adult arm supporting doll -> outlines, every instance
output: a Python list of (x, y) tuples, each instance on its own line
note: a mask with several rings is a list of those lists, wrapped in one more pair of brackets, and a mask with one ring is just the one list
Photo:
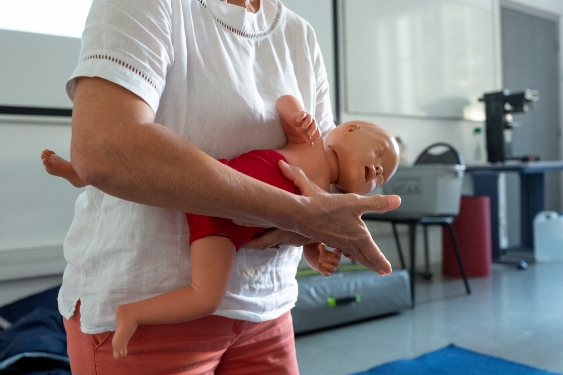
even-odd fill
[(147, 103), (125, 88), (100, 78), (80, 78), (75, 95), (72, 125), (71, 159), (79, 178), (111, 195), (142, 204), (170, 208), (181, 211), (233, 219), (266, 227), (275, 227), (298, 233), (341, 250), (353, 256), (359, 262), (381, 274), (391, 273), (391, 266), (372, 239), (360, 217), (365, 212), (384, 212), (395, 208), (401, 203), (398, 197), (316, 194), (309, 197), (292, 195), (243, 175), (221, 164), (170, 130), (154, 122), (154, 114)]

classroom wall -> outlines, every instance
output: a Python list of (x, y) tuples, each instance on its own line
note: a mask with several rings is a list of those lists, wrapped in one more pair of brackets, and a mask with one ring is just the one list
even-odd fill
[[(0, 115), (0, 208), (0, 306), (18, 298), (46, 289), (58, 282), (66, 264), (63, 255), (62, 244), (73, 217), (75, 200), (82, 190), (73, 187), (65, 181), (45, 174), (40, 158), (41, 151), (46, 148), (52, 149), (65, 158), (69, 158), (71, 130), (69, 118), (55, 118)], [(0, 30), (0, 86), (0, 105), (42, 107), (69, 108), (71, 104), (66, 95), (64, 85), (76, 65), (80, 48), (80, 39)], [(332, 0), (314, 0), (308, 1), (288, 0), (283, 3), (289, 8), (310, 21), (316, 31), (318, 40), (324, 55), (330, 82), (335, 82), (334, 64), (332, 9)]]
[(76, 38), (40, 34), (0, 29), (0, 90), (0, 105), (36, 107), (65, 108), (71, 108), (72, 104), (64, 90), (64, 83), (76, 66), (80, 49), (80, 39)]
[[(360, 116), (364, 119), (378, 123), (390, 130), (395, 135), (399, 135), (406, 145), (409, 161), (413, 162), (417, 155), (428, 145), (434, 142), (443, 141), (450, 143), (460, 150), (469, 164), (473, 161), (471, 138), (472, 131), (475, 126), (484, 126), (484, 122), (444, 119), (382, 115)], [(502, 89), (502, 74), (500, 40), (500, 10), (501, 4), (514, 7), (519, 5), (528, 10), (533, 9), (555, 15), (561, 20), (563, 13), (563, 2), (556, 0), (515, 0), (511, 1), (493, 0), (450, 0), (454, 1), (461, 1), (478, 5), (484, 2), (490, 3), (491, 15), (493, 21), (495, 44), (494, 59), (493, 63), (495, 72), (492, 87), (496, 89)], [(342, 114), (342, 121), (358, 118), (357, 114), (347, 113), (345, 110)], [(560, 27), (560, 40), (563, 36), (563, 31)], [(554, 79), (561, 81), (561, 77), (554, 77)], [(346, 93), (341, 93), (342, 97)]]
[(0, 210), (0, 281), (10, 279), (58, 273), (62, 273), (65, 265), (62, 255), (62, 245), (64, 237), (72, 221), (74, 209), (74, 202), (81, 190), (73, 187), (65, 180), (48, 175), (44, 170), (40, 157), (42, 150), (46, 148), (54, 150), (65, 158), (69, 158), (70, 148), (70, 119), (65, 118), (55, 119), (46, 119), (0, 116)]
[[(62, 242), (73, 218), (74, 202), (80, 191), (61, 179), (55, 178), (44, 172), (40, 157), (41, 151), (46, 148), (54, 150), (62, 156), (68, 158), (70, 151), (70, 117), (17, 116), (0, 114), (0, 203), (0, 281), (62, 273), (66, 264), (62, 254)], [(12, 107), (56, 108), (69, 109), (73, 106), (64, 89), (65, 83), (76, 66), (81, 44), (80, 39), (7, 30), (0, 30), (0, 105)]]

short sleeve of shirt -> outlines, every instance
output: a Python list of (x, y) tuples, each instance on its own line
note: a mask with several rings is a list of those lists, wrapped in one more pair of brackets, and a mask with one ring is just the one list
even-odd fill
[(82, 47), (77, 67), (67, 83), (66, 89), (70, 99), (74, 100), (77, 77), (100, 77), (122, 86), (142, 98), (157, 113), (160, 98), (165, 86), (166, 74), (173, 62), (172, 33), (172, 15), (170, 0), (93, 0), (82, 37)]

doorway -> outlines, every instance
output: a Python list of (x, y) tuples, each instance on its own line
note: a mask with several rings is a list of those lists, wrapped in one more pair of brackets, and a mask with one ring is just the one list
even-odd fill
[[(541, 160), (561, 160), (561, 142), (559, 76), (559, 26), (557, 17), (506, 2), (501, 4), (501, 37), (503, 81), (503, 88), (516, 92), (528, 89), (539, 90), (540, 100), (526, 113), (514, 114), (514, 123), (512, 152), (514, 156), (532, 155), (539, 156)], [(520, 235), (519, 178), (512, 174), (506, 174), (506, 202), (508, 247), (520, 243)], [(560, 173), (553, 172), (545, 174), (545, 209), (561, 212), (562, 206)]]

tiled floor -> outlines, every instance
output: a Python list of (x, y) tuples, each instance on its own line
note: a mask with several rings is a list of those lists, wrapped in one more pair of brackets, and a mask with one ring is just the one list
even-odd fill
[(411, 358), (446, 346), (451, 343), (472, 350), (563, 374), (563, 263), (553, 264), (533, 264), (526, 270), (518, 270), (513, 266), (493, 265), (492, 277), (469, 279), (473, 294), (466, 296), (461, 280), (441, 280), (438, 269), (432, 281), (418, 281), (416, 290), (417, 298), (416, 307), (396, 315), (312, 334), (298, 336), (296, 342), (297, 352), (301, 375), (343, 375), (365, 370), (380, 364), (399, 359)]

